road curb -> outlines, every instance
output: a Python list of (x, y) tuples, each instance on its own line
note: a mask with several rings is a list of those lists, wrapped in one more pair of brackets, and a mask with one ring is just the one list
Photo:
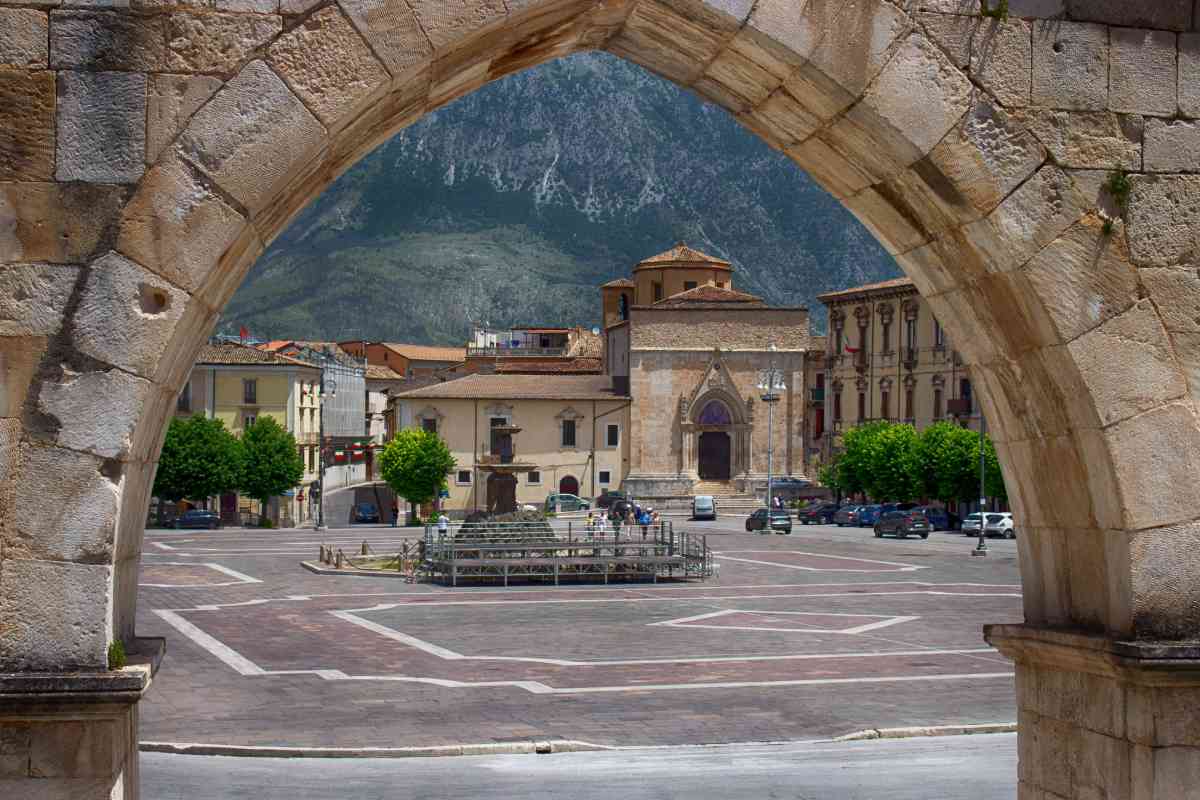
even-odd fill
[(266, 746), (141, 741), (138, 746), (141, 752), (163, 753), (181, 755), (249, 757), (256, 758), (402, 758), (516, 754), (550, 754), (557, 753), (613, 750), (613, 747), (575, 740), (530, 740), (511, 742), (446, 745), (417, 747), (371, 747), (357, 748)]
[(833, 738), (829, 741), (840, 742), (867, 740), (949, 736), (1016, 732), (1017, 722), (1007, 722), (1005, 723), (987, 723), (981, 724), (928, 726), (868, 729), (857, 731)]
[(336, 575), (362, 577), (385, 578), (411, 580), (411, 576), (406, 573), (390, 570), (380, 570), (350, 569), (320, 566), (318, 562), (300, 561), (300, 565), (306, 570), (319, 575)]

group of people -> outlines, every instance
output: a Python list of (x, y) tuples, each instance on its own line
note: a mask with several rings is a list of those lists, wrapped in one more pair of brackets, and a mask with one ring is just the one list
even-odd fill
[(651, 508), (643, 508), (633, 503), (623, 503), (619, 508), (616, 504), (606, 513), (602, 510), (598, 513), (589, 510), (586, 522), (586, 530), (589, 536), (607, 536), (611, 524), (614, 535), (619, 537), (623, 526), (630, 532), (637, 526), (641, 526), (643, 538), (645, 538), (649, 527), (659, 521), (659, 514)]

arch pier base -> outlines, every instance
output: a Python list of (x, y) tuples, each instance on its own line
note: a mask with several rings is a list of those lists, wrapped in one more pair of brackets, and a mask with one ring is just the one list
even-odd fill
[(1200, 781), (1200, 680), (1200, 645), (1117, 640), (1026, 625), (986, 625), (984, 638), (1015, 662), (1019, 721), (1019, 799), (1026, 800), (1049, 798), (1124, 798), (1144, 800), (1191, 797)]
[(158, 638), (137, 638), (127, 666), (115, 671), (55, 673), (0, 673), (0, 797), (26, 798), (30, 800), (69, 798), (76, 800), (137, 800), (139, 793), (138, 758), (138, 704), (149, 687), (165, 648), (165, 640)]

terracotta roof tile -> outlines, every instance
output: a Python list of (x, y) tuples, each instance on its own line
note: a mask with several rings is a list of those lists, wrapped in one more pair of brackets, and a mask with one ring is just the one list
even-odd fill
[(466, 349), (461, 347), (448, 347), (430, 346), (400, 343), (384, 342), (383, 346), (409, 359), (419, 361), (449, 361), (454, 362), (466, 360)]
[(631, 280), (627, 278), (618, 278), (602, 284), (601, 288), (631, 288), (635, 287), (635, 283)]
[(655, 307), (668, 306), (678, 306), (696, 304), (725, 304), (723, 303), (765, 305), (762, 298), (751, 294), (731, 289), (708, 285), (703, 285), (673, 295), (655, 303)]
[(296, 366), (311, 367), (313, 366), (297, 359), (249, 346), (230, 342), (216, 344), (204, 344), (195, 361), (199, 364), (232, 365)]
[(571, 358), (602, 358), (604, 350), (604, 340), (602, 334), (593, 334), (590, 330), (581, 328), (576, 331), (571, 341), (566, 355)]
[(817, 299), (823, 302), (845, 298), (877, 291), (892, 289), (915, 288), (913, 282), (907, 276), (891, 279), (818, 295)]
[(603, 368), (603, 363), (601, 358), (580, 357), (582, 358), (560, 359), (552, 361), (528, 362), (517, 360), (508, 361), (504, 360), (498, 361), (495, 367), (496, 374), (599, 374)]
[(624, 399), (613, 392), (611, 376), (605, 375), (519, 374), (475, 374), (397, 395), (401, 399), (536, 399), (559, 400)]
[(404, 377), (385, 365), (373, 364), (367, 364), (364, 377), (368, 380), (382, 380), (405, 381)]
[(669, 250), (641, 261), (637, 266), (660, 266), (674, 264), (690, 264), (701, 263), (729, 268), (731, 262), (714, 257), (681, 243)]

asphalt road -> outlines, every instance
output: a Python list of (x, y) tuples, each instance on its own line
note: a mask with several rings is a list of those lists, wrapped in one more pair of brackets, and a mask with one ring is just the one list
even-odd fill
[(563, 754), (401, 759), (272, 759), (142, 754), (142, 796), (148, 800), (372, 800), (386, 798), (488, 799), (563, 798), (590, 800), (687, 798), (691, 800), (744, 800), (832, 798), (843, 800), (1009, 800), (1016, 797), (1016, 734), (991, 734), (974, 736), (833, 743), (664, 748)]

